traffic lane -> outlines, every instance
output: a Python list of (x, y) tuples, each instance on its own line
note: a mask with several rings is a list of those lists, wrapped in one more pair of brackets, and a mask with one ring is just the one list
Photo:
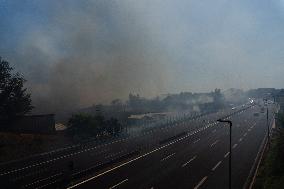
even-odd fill
[[(161, 160), (165, 155), (166, 154), (170, 154), (175, 153), (176, 149), (180, 149), (175, 145), (171, 145), (169, 150), (169, 148), (163, 149), (158, 153), (154, 153), (142, 159), (139, 159), (139, 161), (134, 162), (130, 165), (125, 166), (110, 173), (97, 178), (82, 185), (80, 185), (80, 188), (96, 187), (99, 188), (110, 187), (107, 185), (101, 185), (113, 179), (112, 183), (117, 183), (115, 182), (125, 177), (129, 177), (135, 175), (137, 175), (138, 171), (144, 171), (140, 173), (144, 176), (148, 175), (153, 178), (157, 175), (150, 175), (154, 172), (153, 169), (159, 169), (159, 164)], [(145, 174), (145, 170), (146, 166), (149, 173), (150, 174)], [(187, 140), (186, 144), (182, 143), (182, 148), (184, 145), (188, 145), (188, 141)], [(192, 143), (194, 142), (194, 138), (190, 138)], [(129, 183), (131, 179), (128, 178)], [(173, 158), (169, 158), (170, 161)], [(157, 163), (153, 165), (153, 162)], [(182, 159), (181, 162), (179, 163), (183, 163)], [(206, 143), (203, 144), (206, 146)], [(172, 151), (168, 151), (170, 150), (174, 150)], [(183, 150), (179, 150), (177, 151), (181, 151)], [(173, 165), (175, 164), (171, 164), (169, 165)], [(139, 182), (141, 183), (141, 179)]]
[[(186, 175), (184, 174), (179, 174), (175, 172), (173, 172), (173, 173), (164, 179), (162, 187), (159, 186), (158, 188), (164, 188), (170, 186), (169, 188), (175, 187), (175, 188), (177, 187), (177, 183), (184, 183), (188, 182), (189, 178), (185, 178), (184, 180), (180, 179), (180, 175)], [(219, 143), (220, 146), (219, 151), (220, 149), (219, 157), (227, 156), (227, 153), (223, 153), (224, 151), (224, 147), (227, 146), (228, 146), (228, 137), (226, 137), (226, 138), (222, 140), (223, 139), (219, 140), (223, 143)], [(215, 162), (215, 164), (211, 163), (212, 169), (211, 167), (211, 172), (215, 170), (222, 162), (222, 160), (218, 161)], [(177, 176), (178, 174), (178, 180), (174, 182), (171, 181), (173, 181), (173, 177)], [(206, 158), (208, 159), (207, 155), (209, 154), (206, 154), (205, 157), (205, 161), (203, 161), (203, 164), (208, 161), (208, 160), (206, 162)], [(240, 132), (235, 134), (240, 136), (242, 133), (243, 132), (239, 131)], [(193, 173), (195, 173), (196, 176), (196, 172), (195, 169)], [(228, 148), (226, 148), (226, 149), (228, 153)], [(215, 142), (211, 144), (211, 145), (216, 143)], [(203, 176), (205, 177), (200, 177), (203, 178), (208, 176)], [(234, 141), (232, 142), (236, 142), (238, 141)], [(208, 165), (207, 170), (209, 167)], [(173, 185), (170, 184), (172, 183)], [(227, 142), (226, 140), (227, 138)], [(171, 182), (169, 182), (170, 180)], [(183, 185), (182, 187), (184, 187)], [(218, 148), (217, 149), (218, 151)], [(210, 161), (210, 158), (209, 160)], [(210, 171), (209, 172), (210, 174)]]
[[(159, 175), (155, 175), (155, 177), (150, 174), (145, 174), (143, 169), (143, 173), (139, 174), (135, 177), (133, 179), (129, 179), (130, 184), (132, 182), (134, 183), (127, 188), (130, 188), (138, 185), (142, 185), (142, 189), (145, 184), (146, 179), (148, 186), (152, 185), (156, 188), (163, 188), (167, 187), (171, 188), (173, 187), (177, 187), (176, 183), (180, 183), (176, 181), (180, 179), (181, 175), (185, 174), (179, 174), (179, 171), (185, 170), (192, 166), (199, 165), (199, 170), (204, 170), (200, 167), (205, 166), (204, 164), (196, 163), (200, 161), (199, 154), (203, 151), (208, 151), (211, 146), (216, 140), (216, 136), (213, 136), (209, 130), (207, 137), (198, 136), (193, 140), (189, 142), (193, 145), (194, 149), (190, 148), (188, 143), (183, 143), (179, 144), (179, 147), (175, 146), (173, 150), (177, 152), (174, 159), (170, 159), (164, 162), (166, 167), (160, 170), (156, 171), (149, 170), (149, 173), (154, 172), (159, 172)], [(185, 185), (189, 185), (189, 184), (193, 185), (196, 178), (192, 177), (189, 179), (193, 183), (185, 183)], [(194, 175), (198, 177), (199, 172)], [(166, 154), (163, 156), (167, 157)], [(144, 175), (149, 175), (148, 177)], [(172, 152), (167, 153), (171, 154)], [(194, 165), (191, 164), (194, 163)]]
[[(117, 152), (119, 153), (115, 152), (117, 153), (111, 153), (114, 154), (118, 154), (122, 152), (122, 151)], [(110, 154), (109, 156), (111, 156)], [(128, 148), (129, 148), (129, 147), (128, 146)], [(89, 151), (89, 150), (88, 149), (88, 151)], [(72, 155), (72, 154), (71, 153), (71, 155)]]
[[(258, 126), (253, 127), (251, 131), (245, 136), (241, 136), (242, 140), (232, 144), (233, 145), (237, 144), (237, 146), (232, 149), (232, 188), (243, 188), (244, 185), (248, 177), (249, 173), (259, 149), (260, 146), (265, 135), (265, 128), (263, 123), (261, 123), (262, 119), (257, 124)], [(209, 175), (207, 180), (201, 188), (214, 188), (218, 189), (223, 188), (228, 188), (229, 181), (228, 172), (229, 160), (229, 156), (223, 158), (222, 163), (215, 172)]]
[[(74, 170), (79, 172), (85, 169), (96, 165), (96, 164), (93, 163), (95, 162), (89, 161), (93, 159), (94, 158), (90, 158), (83, 156), (87, 154), (93, 154), (91, 153), (83, 153), (79, 156), (73, 155), (71, 154), (72, 159), (68, 158), (69, 160), (67, 161), (73, 161), (75, 166), (74, 165)], [(54, 171), (54, 167), (58, 169), (60, 166), (63, 169), (66, 167), (61, 165), (64, 165), (64, 162), (60, 161), (56, 161), (52, 166), (45, 167), (44, 169), (42, 167), (40, 170), (40, 172), (34, 172), (34, 174), (31, 174), (29, 173), (26, 175), (24, 180), (27, 181), (29, 180), (29, 183), (36, 182), (39, 180), (41, 180), (42, 175), (38, 175), (36, 178), (38, 180), (34, 180), (32, 178), (28, 179), (27, 177), (30, 177), (34, 175), (35, 174), (42, 173), (43, 171), (44, 170), (46, 174), (46, 172), (52, 172)], [(47, 178), (51, 176), (50, 175), (48, 175), (44, 174)], [(116, 154), (118, 153), (113, 153), (108, 156), (112, 156), (112, 154)], [(123, 151), (118, 152), (122, 154), (121, 152), (125, 152)], [(89, 148), (88, 152), (91, 152)], [(109, 151), (113, 151), (111, 150), (106, 150)], [(36, 167), (34, 168), (39, 168), (37, 167)], [(128, 147), (127, 149), (129, 149)], [(58, 165), (59, 163), (59, 167)], [(85, 161), (82, 161), (83, 160)]]
[[(127, 150), (122, 151), (124, 150), (117, 152), (116, 152), (109, 155), (111, 158), (112, 154), (116, 155), (114, 154), (123, 154), (121, 153)], [(91, 162), (89, 162), (86, 164), (91, 164)], [(82, 161), (86, 163), (86, 162), (88, 161)], [(174, 126), (173, 128), (175, 128)], [(108, 159), (107, 157), (106, 159)], [(77, 165), (76, 167), (78, 167)], [(114, 143), (114, 145), (115, 145), (115, 144)], [(109, 149), (109, 151), (110, 151), (110, 150)]]
[[(210, 145), (211, 148), (208, 149), (208, 151), (203, 151), (203, 153), (198, 156), (200, 161), (194, 161), (194, 166), (193, 164), (190, 170), (188, 170), (188, 173), (180, 172), (179, 171), (181, 170), (177, 170), (172, 172), (163, 179), (162, 184), (157, 187), (158, 188), (189, 188), (189, 186), (193, 188), (194, 186), (186, 185), (188, 184), (190, 179), (197, 175), (198, 171), (201, 171), (201, 167), (204, 165), (206, 166), (202, 168), (203, 170), (201, 173), (203, 173), (203, 175), (201, 174), (197, 177), (199, 177), (200, 181), (204, 181), (203, 178), (206, 178), (213, 172), (223, 163), (221, 159), (228, 157), (228, 155), (229, 145), (228, 147), (229, 140), (228, 136), (225, 136), (225, 132), (223, 136), (225, 138), (221, 138), (217, 140)], [(240, 136), (242, 132), (243, 131), (239, 131), (239, 132), (235, 134)], [(184, 183), (180, 185), (177, 184), (180, 183)], [(198, 184), (197, 182), (195, 186), (199, 185)], [(172, 179), (176, 177), (176, 180)], [(236, 142), (238, 141), (234, 141), (232, 142)], [(213, 152), (210, 151), (213, 150)], [(210, 158), (207, 157), (210, 156)], [(202, 158), (203, 155), (203, 160)]]
[(198, 146), (202, 145), (204, 147), (195, 152), (196, 155), (190, 154), (192, 153), (190, 149), (185, 149), (183, 153), (186, 154), (184, 158), (180, 158), (183, 163), (171, 162), (175, 168), (166, 174), (162, 178), (162, 179), (155, 182), (154, 188), (193, 188), (198, 184), (200, 179), (204, 177), (210, 172), (212, 167), (217, 163), (219, 158), (224, 155), (227, 150), (223, 145), (221, 148), (218, 148), (219, 144), (219, 140), (225, 140), (227, 139), (213, 137), (211, 140), (205, 141), (204, 145), (202, 144), (203, 140), (201, 140)]
[[(1, 165), (1, 171), (0, 172), (8, 171), (7, 169), (11, 170), (12, 168), (17, 169), (17, 167), (22, 166), (30, 166), (31, 162), (33, 164), (40, 163), (43, 161), (47, 161), (51, 159), (56, 159), (59, 157), (64, 156), (75, 153), (78, 151), (81, 151), (83, 148), (83, 150), (87, 148), (94, 148), (94, 147), (98, 149), (101, 147), (103, 147), (106, 145), (110, 145), (124, 140), (125, 139), (120, 139), (104, 144), (96, 145), (95, 146), (96, 142), (88, 142), (85, 144), (75, 145), (68, 147), (62, 149), (66, 149), (64, 150), (55, 150), (51, 152), (41, 154), (41, 155), (28, 158), (24, 161), (18, 162), (16, 161), (9, 164), (5, 164)], [(199, 123), (191, 123), (196, 126), (197, 125), (201, 123)], [(205, 119), (209, 119), (211, 118), (207, 118), (207, 116), (202, 117)], [(135, 137), (139, 137), (139, 135), (135, 136)], [(212, 116), (210, 113), (209, 117)], [(158, 128), (158, 130), (160, 129), (162, 128)], [(192, 125), (191, 124), (187, 124), (190, 125)]]

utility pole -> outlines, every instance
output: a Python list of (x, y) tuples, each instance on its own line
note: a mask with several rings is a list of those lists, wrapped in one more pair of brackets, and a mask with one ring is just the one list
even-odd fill
[(231, 176), (232, 178), (231, 174), (232, 170), (231, 167), (232, 163), (231, 165), (232, 153), (232, 147), (231, 145), (232, 141), (231, 143), (232, 139), (232, 121), (228, 120), (225, 120), (219, 119), (216, 121), (221, 122), (228, 123), (229, 125), (230, 130), (229, 133), (229, 138), (230, 136), (229, 141), (229, 189), (231, 189)]

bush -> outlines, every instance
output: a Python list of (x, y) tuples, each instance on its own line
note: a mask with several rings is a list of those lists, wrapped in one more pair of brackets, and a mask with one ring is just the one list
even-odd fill
[(83, 138), (96, 137), (106, 136), (106, 135), (110, 136), (114, 136), (118, 135), (121, 131), (121, 125), (117, 119), (113, 118), (106, 120), (103, 116), (99, 115), (91, 116), (93, 115), (78, 113), (80, 114), (76, 114), (72, 115), (68, 122), (68, 130), (67, 128), (68, 133), (75, 137)]

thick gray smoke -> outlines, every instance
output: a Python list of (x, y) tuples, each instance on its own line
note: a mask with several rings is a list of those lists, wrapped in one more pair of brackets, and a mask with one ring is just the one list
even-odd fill
[(53, 16), (49, 20), (45, 27), (37, 28), (33, 28), (33, 32), (27, 33), (18, 49), (21, 54), (15, 62), (23, 62), (22, 68), (26, 74), (28, 82), (27, 85), (31, 90), (34, 104), (37, 107), (36, 112), (43, 112), (52, 111), (56, 112), (91, 105), (95, 103), (105, 103), (115, 98), (126, 98), (130, 92), (135, 92), (147, 96), (153, 96), (163, 92), (165, 79), (164, 74), (168, 76), (166, 67), (167, 57), (163, 55), (163, 49), (155, 48), (148, 48), (149, 45), (153, 46), (155, 42), (148, 33), (147, 29), (132, 12), (121, 4), (110, 1), (102, 1), (100, 2), (84, 4), (74, 11), (72, 5), (61, 3), (56, 3), (52, 9)]
[(216, 88), (227, 89), (231, 87), (245, 89), (264, 87), (270, 87), (283, 88), (283, 55), (278, 49), (284, 49), (283, 3), (276, 2), (208, 0), (201, 1), (183, 0), (174, 1), (170, 0), (60, 0), (32, 1), (16, 0), (3, 2), (0, 6), (0, 55), (12, 62), (17, 70), (23, 73), (28, 81), (27, 85), (31, 90), (34, 104), (38, 111), (58, 111), (87, 106), (96, 103), (105, 103), (115, 98), (125, 99), (129, 93), (138, 93), (142, 96), (149, 97), (167, 93), (178, 93), (182, 91), (207, 92)]

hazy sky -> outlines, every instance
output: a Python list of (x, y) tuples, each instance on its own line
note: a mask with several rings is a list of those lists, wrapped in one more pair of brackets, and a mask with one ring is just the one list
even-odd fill
[(86, 105), (99, 102), (106, 102), (114, 98), (126, 98), (129, 92), (135, 92), (145, 96), (154, 96), (162, 93), (186, 91), (207, 91), (216, 88), (226, 89), (231, 87), (244, 89), (262, 87), (269, 87), (284, 88), (284, 0), (227, 0), (132, 0), (103, 1), (41, 0), (0, 0), (0, 56), (10, 61), (16, 69), (24, 74), (28, 81), (27, 85), (32, 92), (33, 98), (36, 104), (47, 103), (54, 107), (59, 104), (67, 108)]

